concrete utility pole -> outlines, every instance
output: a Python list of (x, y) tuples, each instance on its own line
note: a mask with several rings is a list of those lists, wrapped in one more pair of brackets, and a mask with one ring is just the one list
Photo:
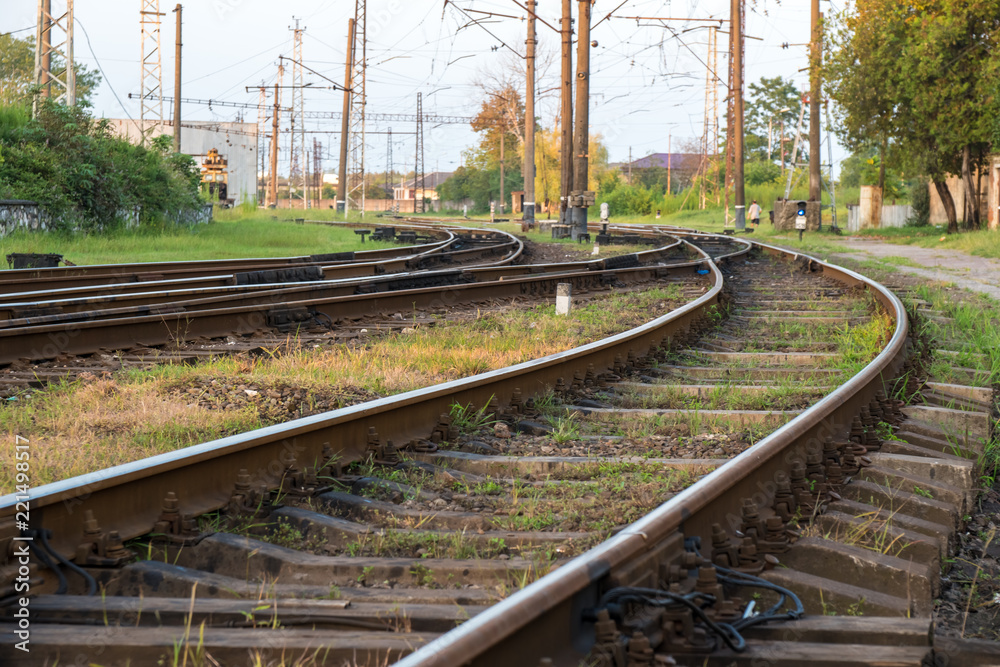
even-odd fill
[(811, 0), (811, 7), (810, 81), (810, 115), (809, 146), (810, 156), (809, 201), (821, 201), (821, 141), (820, 136), (821, 68), (822, 62), (819, 0)]
[(175, 153), (181, 153), (181, 102), (182, 92), (181, 88), (182, 36), (182, 4), (177, 4), (175, 8), (176, 18), (175, 61), (174, 119), (173, 148)]
[(353, 47), (355, 36), (355, 21), (352, 17), (348, 22), (348, 36), (346, 52), (346, 64), (341, 131), (340, 156), (338, 171), (337, 202), (336, 203), (337, 209), (346, 215), (347, 209), (347, 171), (350, 122), (353, 62)]
[(745, 230), (746, 222), (745, 211), (744, 158), (744, 110), (743, 87), (743, 51), (744, 45), (742, 29), (743, 25), (743, 0), (732, 0), (731, 11), (731, 31), (733, 66), (733, 87), (731, 94), (734, 98), (733, 126), (731, 129), (733, 138), (734, 166), (733, 171), (735, 227), (737, 231)]
[(568, 205), (570, 193), (573, 189), (573, 171), (572, 148), (573, 144), (572, 49), (572, 20), (571, 16), (572, 0), (563, 0), (563, 10), (561, 27), (562, 45), (561, 123), (560, 155), (561, 153), (560, 205), (559, 222), (563, 224), (571, 224), (568, 214)]
[(535, 92), (535, 50), (536, 42), (535, 19), (535, 0), (526, 0), (528, 10), (526, 50), (526, 79), (524, 164), (523, 166), (525, 199), (523, 209), (523, 219), (530, 224), (534, 222), (535, 204)]
[(578, 5), (577, 81), (576, 90), (576, 114), (574, 132), (574, 170), (573, 175), (574, 189), (571, 193), (572, 205), (572, 240), (578, 240), (580, 236), (587, 233), (587, 207), (591, 202), (592, 193), (587, 192), (588, 183), (589, 131), (589, 78), (591, 7), (591, 0), (579, 0)]
[(505, 151), (506, 125), (505, 117), (501, 125), (500, 144), (500, 178), (499, 213), (503, 214), (504, 209), (505, 191)]
[(280, 86), (283, 76), (283, 66), (279, 64), (278, 71), (278, 75), (274, 87), (274, 106), (272, 116), (272, 130), (270, 152), (270, 177), (267, 200), (267, 205), (277, 207), (277, 176), (280, 104)]

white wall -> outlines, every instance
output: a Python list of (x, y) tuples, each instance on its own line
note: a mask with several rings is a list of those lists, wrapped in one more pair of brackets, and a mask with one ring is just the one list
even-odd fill
[[(256, 197), (256, 175), (259, 168), (256, 133), (257, 127), (255, 123), (217, 122), (206, 122), (190, 121), (184, 125), (203, 125), (205, 128), (182, 127), (181, 140), (181, 151), (194, 157), (199, 166), (211, 148), (216, 148), (222, 157), (228, 159), (228, 196), (234, 199), (236, 205)], [(126, 119), (109, 119), (114, 132), (138, 144), (140, 136), (138, 122)], [(171, 125), (161, 125), (153, 130), (151, 136), (174, 133)], [(152, 125), (152, 121), (146, 121), (147, 128)]]

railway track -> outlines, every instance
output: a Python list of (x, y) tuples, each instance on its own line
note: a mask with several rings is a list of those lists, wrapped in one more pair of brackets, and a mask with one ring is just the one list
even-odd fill
[[(991, 392), (923, 382), (928, 341), (914, 337), (901, 299), (858, 274), (781, 250), (724, 237), (648, 229), (677, 239), (618, 263), (464, 269), (462, 282), (373, 291), (400, 276), (348, 281), (349, 296), (309, 293), (294, 304), (338, 323), (361, 314), (376, 318), (399, 308), (553, 295), (560, 282), (595, 295), (621, 286), (670, 288), (647, 325), (541, 360), (274, 426), (37, 489), (30, 498), (37, 559), (31, 603), (31, 655), (3, 645), (0, 655), (27, 664), (292, 664), (435, 665), (480, 664), (804, 664), (990, 664), (992, 647), (940, 639), (931, 630), (931, 611), (943, 568), (975, 496), (978, 455), (991, 437)], [(11, 341), (33, 326), (113, 328), (123, 315), (49, 304), (57, 320), (34, 325), (9, 317)], [(15, 497), (0, 498), (0, 540), (13, 550)], [(250, 300), (227, 311), (231, 336), (238, 314), (271, 306)], [(285, 304), (299, 286), (266, 287)], [(14, 583), (18, 565), (8, 556), (0, 580)], [(15, 637), (15, 599), (1, 631)], [(187, 303), (182, 317), (191, 322), (203, 312)], [(898, 398), (930, 400), (906, 407)]]

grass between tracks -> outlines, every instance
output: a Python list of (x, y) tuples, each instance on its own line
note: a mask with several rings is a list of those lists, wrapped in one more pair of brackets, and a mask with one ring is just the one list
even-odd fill
[(278, 257), (377, 249), (394, 246), (390, 243), (366, 241), (363, 245), (352, 229), (320, 225), (295, 224), (294, 218), (323, 216), (331, 218), (322, 211), (238, 211), (218, 211), (213, 223), (191, 226), (145, 227), (133, 230), (120, 229), (97, 235), (63, 234), (51, 232), (17, 232), (0, 239), (0, 257), (10, 253), (56, 253), (79, 265), (168, 261), (211, 260), (250, 257)]
[[(411, 333), (379, 336), (376, 330), (365, 340), (261, 357), (241, 355), (220, 358), (197, 367), (163, 366), (152, 370), (57, 384), (0, 406), (0, 435), (7, 460), (13, 461), (15, 434), (31, 441), (32, 485), (39, 485), (275, 423), (296, 416), (314, 413), (378, 395), (389, 395), (516, 364), (570, 348), (634, 327), (679, 306), (680, 291), (676, 285), (638, 292), (600, 296), (575, 308), (570, 318), (555, 315), (554, 306), (512, 307), (497, 313), (477, 313), (457, 326), (414, 326)], [(13, 489), (13, 466), (0, 467), (0, 488)], [(332, 390), (340, 395), (331, 406), (315, 409)], [(297, 388), (295, 397), (287, 397), (287, 387)], [(297, 404), (286, 410), (289, 400)]]

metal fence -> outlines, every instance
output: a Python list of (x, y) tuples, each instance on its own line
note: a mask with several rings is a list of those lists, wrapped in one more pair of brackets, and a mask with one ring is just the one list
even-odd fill
[[(909, 205), (883, 205), (881, 209), (881, 221), (879, 227), (901, 227), (905, 225), (907, 220), (913, 215), (913, 208)], [(857, 205), (847, 205), (848, 213), (847, 230), (850, 232), (856, 232), (863, 228), (872, 228), (870, 221), (861, 221), (861, 208)]]

